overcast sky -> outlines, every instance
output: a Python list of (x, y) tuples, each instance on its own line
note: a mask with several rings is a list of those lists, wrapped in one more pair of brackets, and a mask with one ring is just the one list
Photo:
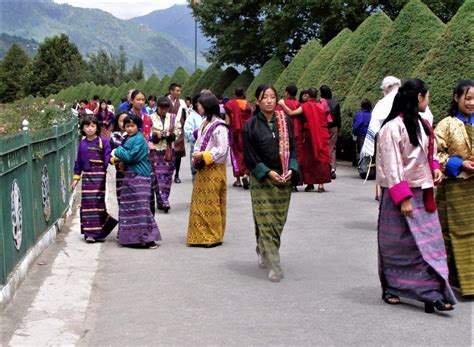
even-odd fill
[(186, 0), (151, 0), (147, 1), (143, 0), (132, 1), (120, 0), (54, 0), (55, 3), (67, 3), (73, 6), (87, 8), (98, 8), (108, 12), (121, 19), (128, 19), (130, 18), (144, 15), (156, 10), (168, 8), (175, 4), (186, 4)]

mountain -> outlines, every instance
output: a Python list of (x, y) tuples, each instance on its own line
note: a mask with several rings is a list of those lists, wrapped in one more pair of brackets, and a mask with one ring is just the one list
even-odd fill
[(37, 41), (29, 39), (25, 39), (21, 37), (8, 35), (9, 34), (2, 33), (0, 36), (0, 59), (2, 59), (5, 54), (13, 44), (16, 44), (24, 50), (30, 57), (34, 56), (39, 45)]
[[(146, 15), (129, 19), (130, 22), (144, 25), (156, 31), (165, 33), (171, 36), (188, 47), (194, 50), (195, 44), (195, 23), (192, 11), (187, 5), (175, 5), (166, 9), (154, 11)], [(197, 39), (199, 53), (209, 48), (210, 44), (202, 33), (198, 26)]]
[[(117, 53), (120, 45), (125, 46), (130, 66), (142, 58), (146, 75), (156, 74), (160, 76), (172, 74), (180, 65), (191, 73), (194, 69), (194, 51), (167, 34), (159, 33), (147, 27), (117, 18), (103, 10), (78, 8), (65, 4), (57, 4), (49, 0), (38, 1), (10, 0), (2, 3), (2, 32), (7, 34), (35, 40), (41, 42), (44, 38), (63, 33), (67, 34), (72, 42), (76, 44), (85, 57), (88, 52), (103, 48), (112, 53)], [(207, 65), (204, 60), (199, 54), (198, 59), (198, 66), (203, 67)]]

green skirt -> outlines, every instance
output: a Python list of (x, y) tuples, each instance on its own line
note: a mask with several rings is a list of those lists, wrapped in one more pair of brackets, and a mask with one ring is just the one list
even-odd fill
[(459, 286), (463, 296), (470, 295), (474, 295), (474, 186), (474, 177), (467, 179), (446, 179), (437, 189), (436, 197), (441, 224), (447, 250), (450, 282), (455, 286)]
[(286, 222), (291, 196), (291, 181), (284, 185), (277, 185), (273, 183), (267, 178), (262, 181), (258, 181), (254, 176), (250, 176), (250, 188), (253, 214), (255, 225), (257, 245), (257, 252), (263, 255), (266, 260), (271, 264), (277, 264), (280, 260), (279, 251), (283, 229)]

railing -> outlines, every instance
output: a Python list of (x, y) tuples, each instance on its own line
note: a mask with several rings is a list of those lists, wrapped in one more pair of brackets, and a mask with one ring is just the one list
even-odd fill
[(69, 188), (72, 178), (78, 138), (77, 118), (73, 117), (69, 122), (32, 133), (25, 129), (19, 134), (9, 137), (0, 138), (0, 287), (6, 283), (8, 276), (30, 248), (35, 245), (42, 234), (58, 221), (62, 217), (68, 206), (71, 195)]

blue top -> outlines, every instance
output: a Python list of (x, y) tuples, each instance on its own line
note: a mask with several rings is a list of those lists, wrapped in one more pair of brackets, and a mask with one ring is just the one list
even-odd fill
[(474, 123), (474, 114), (471, 114), (469, 119), (467, 121), (464, 115), (460, 112), (458, 112), (456, 116), (459, 119), (465, 124), (468, 124), (473, 125)]
[(149, 146), (142, 133), (139, 132), (135, 135), (127, 138), (115, 151), (114, 155), (119, 159), (126, 164), (126, 171), (132, 171), (143, 176), (151, 176), (151, 165), (149, 159)]
[(367, 110), (361, 110), (355, 115), (353, 125), (353, 129), (352, 131), (355, 136), (361, 137), (365, 137), (367, 133), (368, 128), (371, 118), (371, 111)]
[(127, 101), (126, 101), (119, 105), (119, 106), (117, 114), (119, 114), (123, 112), (127, 112), (129, 107), (130, 107), (130, 103)]

